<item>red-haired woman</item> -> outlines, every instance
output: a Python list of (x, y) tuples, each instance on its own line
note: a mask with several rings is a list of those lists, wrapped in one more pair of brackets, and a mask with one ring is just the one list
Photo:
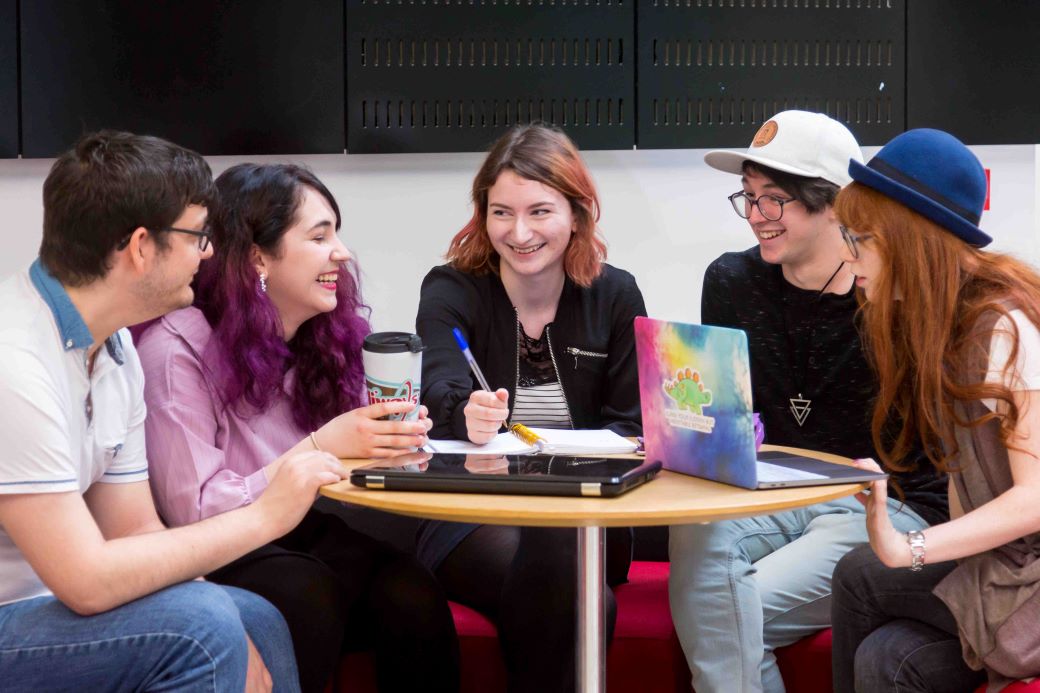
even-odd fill
[[(473, 218), (450, 242), (447, 265), (434, 268), (424, 279), (416, 324), (425, 344), (422, 397), (435, 424), (430, 436), (483, 443), (492, 439), (509, 416), (528, 425), (568, 428), (607, 428), (627, 437), (642, 433), (633, 332), (634, 317), (646, 314), (642, 296), (632, 275), (604, 263), (607, 248), (597, 232), (599, 204), (594, 184), (574, 144), (561, 131), (537, 124), (512, 129), (493, 145), (472, 184)], [(497, 621), (511, 691), (573, 691), (574, 685), (576, 534), (571, 530), (468, 525), (428, 521), (419, 529), (419, 558), (435, 571), (450, 598), (473, 606)], [(625, 581), (632, 551), (630, 530), (608, 531), (608, 585)], [(485, 392), (475, 383), (451, 332), (460, 327), (493, 392)], [(608, 626), (613, 627), (614, 604), (608, 589)]]
[[(845, 256), (865, 297), (862, 314), (867, 347), (880, 383), (871, 429), (883, 462), (894, 470), (910, 448), (920, 443), (934, 467), (949, 474), (951, 521), (905, 534), (895, 531), (885, 510), (886, 482), (874, 482), (869, 496), (864, 495), (871, 546), (852, 551), (836, 567), (833, 592), (834, 678), (836, 691), (969, 691), (988, 677), (994, 688), (1006, 679), (1040, 675), (1040, 331), (1040, 275), (1015, 258), (979, 250), (992, 240), (978, 228), (987, 186), (984, 170), (972, 153), (951, 135), (935, 130), (912, 130), (893, 139), (868, 165), (850, 164), (854, 184), (839, 193), (835, 207), (847, 244)], [(904, 423), (899, 431), (886, 425), (895, 417)]]
[[(293, 452), (321, 449), (341, 457), (386, 457), (425, 443), (429, 422), (422, 411), (418, 421), (380, 421), (379, 417), (412, 409), (405, 403), (363, 404), (362, 342), (369, 330), (349, 252), (339, 238), (340, 212), (332, 193), (310, 171), (293, 165), (238, 164), (216, 179), (220, 202), (210, 211), (215, 255), (199, 269), (194, 306), (170, 313), (145, 331), (137, 346), (145, 373), (146, 426), (151, 485), (162, 516), (171, 525), (183, 525), (254, 502)], [(292, 532), (207, 576), (211, 581), (246, 588), (272, 601), (289, 624), (304, 691), (322, 691), (337, 668), (343, 648), (374, 647), (380, 691), (455, 691), (458, 686), (457, 640), (444, 593), (431, 573), (413, 558), (350, 528), (339, 516), (311, 509)]]

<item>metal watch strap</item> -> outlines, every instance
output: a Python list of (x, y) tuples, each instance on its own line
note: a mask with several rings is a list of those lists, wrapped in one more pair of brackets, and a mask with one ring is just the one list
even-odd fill
[(925, 539), (922, 531), (916, 530), (909, 530), (906, 535), (907, 541), (909, 545), (912, 559), (910, 570), (916, 572), (922, 570), (925, 560)]

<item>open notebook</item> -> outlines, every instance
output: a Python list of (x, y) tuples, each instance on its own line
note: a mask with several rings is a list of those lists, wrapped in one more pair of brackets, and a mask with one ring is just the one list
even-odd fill
[(633, 453), (637, 447), (635, 443), (609, 430), (528, 428), (528, 430), (540, 439), (532, 443), (526, 441), (511, 431), (498, 434), (492, 441), (482, 446), (465, 441), (443, 440), (430, 440), (423, 449), (428, 452), (465, 454), (470, 453), (507, 455), (540, 453), (557, 455), (580, 454), (616, 454)]

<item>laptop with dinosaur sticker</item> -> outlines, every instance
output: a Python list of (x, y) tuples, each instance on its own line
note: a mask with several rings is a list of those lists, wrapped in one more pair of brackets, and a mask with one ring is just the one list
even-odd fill
[(775, 488), (862, 482), (882, 478), (886, 475), (778, 451), (756, 453), (752, 407), (750, 366), (746, 334), (742, 331), (719, 327), (670, 322), (638, 317), (634, 320), (642, 415), (647, 461), (662, 461), (665, 469), (751, 489)]

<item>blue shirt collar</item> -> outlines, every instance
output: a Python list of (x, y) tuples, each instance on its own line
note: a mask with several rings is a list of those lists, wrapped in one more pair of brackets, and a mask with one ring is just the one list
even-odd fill
[[(31, 266), (29, 272), (31, 281), (53, 314), (61, 339), (64, 351), (87, 348), (94, 343), (93, 337), (62, 284), (50, 273), (39, 258)], [(122, 365), (124, 361), (121, 339), (117, 331), (105, 341), (106, 351), (118, 365)]]

